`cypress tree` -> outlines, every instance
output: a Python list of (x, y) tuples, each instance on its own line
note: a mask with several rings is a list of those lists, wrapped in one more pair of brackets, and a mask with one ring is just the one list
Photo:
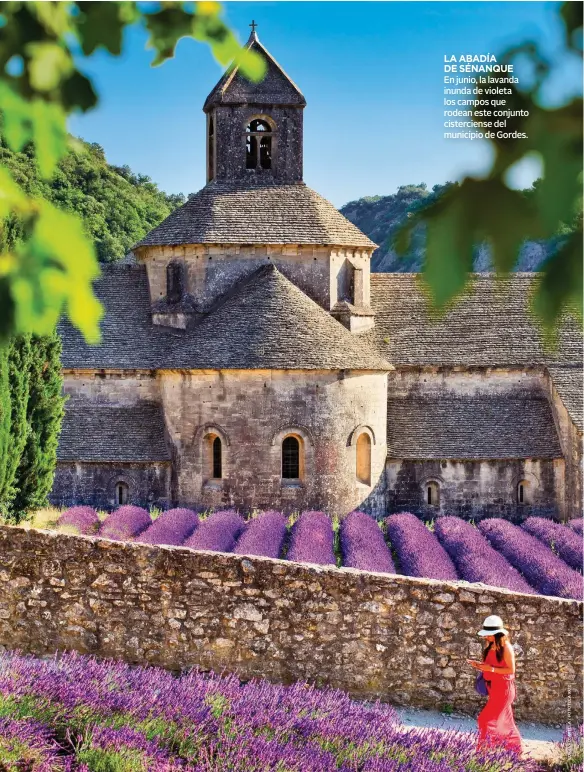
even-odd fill
[(7, 370), (11, 411), (9, 432), (4, 465), (5, 470), (4, 479), (0, 486), (0, 512), (7, 513), (10, 509), (12, 500), (16, 493), (14, 486), (17, 471), (26, 442), (29, 430), (27, 418), (27, 408), (28, 404), (31, 360), (31, 339), (29, 335), (20, 335), (11, 339), (8, 345)]
[(16, 492), (12, 506), (16, 519), (21, 519), (30, 511), (46, 505), (48, 495), (52, 487), (55, 472), (58, 442), (64, 410), (64, 399), (62, 395), (62, 380), (60, 359), (61, 349), (60, 337), (55, 333), (50, 336), (33, 336), (31, 342), (29, 393), (27, 412), (28, 434), (17, 471), (14, 485)]
[[(5, 343), (4, 345), (0, 344), (0, 492), (3, 491), (7, 481), (8, 459), (8, 452), (10, 436), (11, 407), (8, 372), (8, 364), (9, 346)], [(6, 515), (7, 513), (4, 509), (0, 500), (0, 515)]]

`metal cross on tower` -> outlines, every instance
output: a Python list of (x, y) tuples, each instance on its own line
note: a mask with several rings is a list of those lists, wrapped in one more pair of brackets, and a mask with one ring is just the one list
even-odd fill
[(252, 29), (252, 33), (255, 32), (255, 28), (258, 26), (257, 23), (256, 24), (254, 20), (251, 21), (253, 22), (249, 25)]

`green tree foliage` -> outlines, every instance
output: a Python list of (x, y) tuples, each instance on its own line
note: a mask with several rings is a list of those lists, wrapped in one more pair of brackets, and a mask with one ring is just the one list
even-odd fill
[(26, 413), (27, 431), (26, 440), (16, 472), (14, 484), (15, 493), (11, 506), (12, 511), (17, 520), (21, 519), (29, 510), (47, 505), (47, 498), (53, 484), (58, 442), (64, 410), (65, 399), (62, 395), (63, 381), (60, 362), (61, 348), (61, 341), (57, 333), (47, 336), (33, 336), (31, 341), (32, 355), (30, 360), (28, 397)]
[(7, 481), (9, 458), (9, 448), (11, 417), (11, 403), (9, 385), (9, 372), (8, 361), (9, 351), (7, 346), (0, 347), (0, 496), (7, 486)]
[[(575, 223), (576, 227), (559, 240), (556, 248), (542, 267), (542, 275), (533, 298), (533, 308), (548, 330), (553, 330), (566, 310), (582, 316), (583, 261), (582, 246), (582, 169), (583, 105), (581, 96), (553, 110), (542, 107), (541, 94), (552, 68), (532, 42), (514, 47), (497, 60), (503, 63), (513, 63), (520, 57), (532, 64), (534, 78), (524, 91), (522, 85), (500, 84), (512, 89), (512, 95), (506, 95), (506, 107), (521, 114), (508, 120), (506, 131), (526, 134), (526, 139), (490, 139), (494, 152), (494, 160), (489, 175), (483, 179), (467, 177), (457, 186), (451, 188), (430, 205), (421, 207), (396, 234), (395, 247), (402, 254), (408, 253), (413, 235), (420, 224), (424, 225), (426, 242), (423, 272), (435, 308), (445, 308), (465, 290), (472, 269), (474, 244), (489, 242), (495, 270), (503, 276), (512, 270), (525, 240), (549, 240), (568, 224)], [(542, 178), (530, 198), (508, 187), (506, 181), (509, 170), (529, 154), (535, 154), (542, 160)], [(582, 56), (582, 3), (565, 2), (559, 9), (565, 28), (565, 50), (573, 55)]]
[(23, 334), (13, 338), (5, 349), (7, 353), (6, 367), (8, 376), (10, 408), (10, 424), (8, 428), (8, 451), (5, 466), (4, 480), (0, 485), (0, 513), (8, 514), (12, 502), (16, 494), (15, 483), (17, 471), (29, 433), (29, 425), (27, 411), (29, 400), (29, 392), (32, 358), (36, 351), (31, 344), (31, 336)]
[[(266, 63), (259, 54), (242, 48), (220, 17), (220, 5), (213, 2), (186, 3), (182, 2), (138, 3), (128, 0), (121, 2), (8, 0), (0, 5), (0, 101), (3, 117), (3, 135), (8, 147), (17, 154), (32, 142), (39, 178), (51, 180), (67, 150), (66, 114), (88, 110), (99, 101), (92, 81), (80, 70), (85, 59), (102, 49), (116, 56), (122, 54), (125, 28), (141, 24), (149, 34), (148, 45), (155, 51), (153, 66), (173, 56), (178, 40), (187, 36), (209, 44), (215, 57), (223, 66), (233, 61), (250, 79), (259, 80), (265, 74)], [(91, 286), (99, 272), (95, 250), (78, 215), (59, 209), (44, 197), (36, 197), (24, 191), (5, 166), (0, 165), (0, 220), (10, 232), (2, 239), (5, 245), (15, 241), (15, 247), (0, 252), (0, 337), (6, 340), (14, 333), (50, 334), (63, 311), (91, 343), (99, 341), (99, 321), (103, 312)], [(105, 252), (112, 251), (114, 244), (104, 244)]]
[[(38, 172), (33, 146), (31, 142), (19, 152), (13, 152), (0, 137), (0, 164), (8, 169), (13, 178), (29, 197), (43, 198), (62, 210), (78, 214), (82, 220), (84, 233), (92, 240), (100, 263), (121, 259), (135, 243), (185, 201), (186, 197), (180, 194), (166, 195), (147, 176), (134, 174), (128, 166), (117, 167), (108, 164), (101, 146), (77, 140), (72, 148), (61, 160), (51, 179), (43, 179)], [(13, 219), (0, 234), (0, 249), (12, 251), (27, 237), (22, 222)]]

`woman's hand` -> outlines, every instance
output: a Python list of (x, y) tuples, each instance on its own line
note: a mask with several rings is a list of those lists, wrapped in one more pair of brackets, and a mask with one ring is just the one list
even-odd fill
[(471, 665), (473, 668), (481, 671), (486, 672), (488, 666), (484, 665), (482, 662), (470, 659), (467, 659), (467, 663)]

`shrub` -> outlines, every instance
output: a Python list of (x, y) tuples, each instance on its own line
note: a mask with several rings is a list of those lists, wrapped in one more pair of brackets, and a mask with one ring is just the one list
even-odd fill
[(569, 528), (546, 518), (530, 517), (523, 523), (522, 528), (546, 544), (563, 560), (575, 570), (581, 570), (583, 565), (583, 538)]
[(395, 550), (402, 573), (408, 576), (423, 577), (444, 580), (457, 580), (458, 576), (455, 566), (446, 550), (442, 546), (436, 536), (428, 529), (424, 523), (411, 513), (401, 513), (389, 516), (386, 521), (389, 540)]
[(254, 555), (279, 559), (287, 530), (286, 524), (287, 518), (279, 511), (265, 511), (254, 517), (248, 522), (244, 531), (240, 537), (234, 550), (234, 554), (245, 555)]
[[(4, 735), (24, 735), (24, 746), (40, 745), (48, 722), (58, 727), (61, 738), (66, 738), (58, 758), (29, 768), (43, 772), (62, 770), (69, 772), (138, 770), (212, 772), (265, 772), (285, 769), (296, 772), (463, 772), (535, 772), (537, 765), (530, 760), (520, 760), (502, 748), (477, 751), (473, 734), (433, 729), (405, 729), (393, 707), (378, 702), (365, 704), (351, 700), (346, 693), (328, 688), (321, 690), (302, 682), (289, 686), (273, 685), (257, 678), (242, 686), (237, 677), (192, 672), (178, 676), (156, 667), (136, 667), (110, 660), (97, 660), (68, 651), (46, 661), (6, 651), (2, 659), (3, 712), (14, 714), (0, 720), (0, 758)], [(15, 716), (29, 715), (30, 728), (24, 732), (8, 724)], [(44, 745), (51, 743), (48, 734)]]
[(458, 517), (444, 515), (436, 520), (434, 530), (437, 537), (454, 562), (461, 578), (469, 582), (479, 582), (494, 586), (503, 587), (518, 592), (534, 594), (534, 590), (510, 562), (492, 547), (488, 541), (476, 527)]
[(370, 515), (360, 511), (353, 511), (342, 520), (340, 526), (340, 542), (343, 565), (361, 570), (392, 573), (396, 573), (396, 569), (382, 532), (377, 523)]
[(331, 519), (322, 511), (304, 511), (292, 527), (290, 548), (286, 558), (291, 561), (327, 565), (337, 565), (333, 549), (333, 531)]
[(133, 540), (142, 543), (151, 544), (180, 546), (193, 532), (197, 528), (199, 521), (197, 514), (190, 509), (182, 508), (174, 508), (160, 514), (145, 531), (136, 536)]
[(582, 599), (584, 586), (582, 575), (572, 569), (536, 538), (519, 527), (499, 518), (483, 520), (479, 525), (481, 532), (488, 538), (492, 545), (518, 569), (540, 594), (569, 598)]
[(201, 521), (198, 527), (191, 536), (184, 541), (183, 546), (189, 547), (193, 549), (226, 552), (232, 552), (238, 538), (245, 526), (243, 519), (234, 510), (223, 510), (214, 513), (208, 519)]
[(101, 525), (99, 532), (100, 537), (117, 540), (126, 540), (138, 535), (148, 527), (152, 522), (147, 511), (139, 507), (131, 505), (124, 505), (117, 509), (105, 518)]
[(57, 521), (56, 526), (59, 528), (75, 529), (79, 534), (96, 534), (100, 526), (100, 521), (95, 510), (88, 506), (76, 506), (70, 508), (63, 512)]

